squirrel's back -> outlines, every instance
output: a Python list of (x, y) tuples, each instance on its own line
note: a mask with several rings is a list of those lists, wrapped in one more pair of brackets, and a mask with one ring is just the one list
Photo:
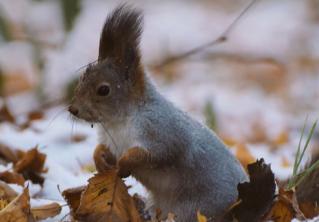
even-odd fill
[[(140, 107), (135, 120), (136, 128), (138, 131), (138, 139), (141, 144), (149, 149), (156, 156), (160, 156), (163, 160), (163, 167), (156, 173), (152, 172), (142, 176), (136, 175), (152, 192), (156, 202), (163, 202), (158, 204), (160, 208), (170, 208), (169, 204), (170, 196), (174, 195), (176, 199), (171, 201), (186, 201), (193, 202), (194, 207), (198, 204), (197, 208), (208, 215), (212, 215), (222, 212), (237, 199), (237, 184), (246, 180), (247, 177), (239, 163), (226, 147), (215, 134), (215, 133), (177, 108), (156, 91), (155, 87), (148, 81), (147, 94), (148, 96)], [(158, 189), (157, 184), (161, 184), (161, 189)], [(201, 201), (196, 202), (196, 199)]]

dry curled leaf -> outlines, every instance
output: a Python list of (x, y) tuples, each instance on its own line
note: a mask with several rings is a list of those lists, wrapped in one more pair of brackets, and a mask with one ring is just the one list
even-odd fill
[[(135, 207), (134, 202), (131, 196), (127, 193), (127, 188), (121, 178), (118, 177), (116, 170), (109, 170), (102, 173), (97, 174), (93, 177), (89, 179), (89, 183), (85, 190), (81, 194), (80, 202), (78, 205), (78, 199), (74, 197), (78, 197), (79, 189), (78, 192), (74, 192), (73, 201), (70, 201), (71, 197), (67, 201), (68, 203), (72, 202), (73, 203), (68, 205), (72, 208), (74, 218), (80, 221), (85, 222), (93, 221), (98, 222), (102, 222), (106, 221), (111, 222), (122, 222), (126, 221), (135, 222), (140, 222), (141, 220)], [(70, 192), (68, 192), (69, 198), (70, 196)]]
[(25, 179), (29, 179), (34, 183), (36, 183), (42, 185), (44, 181), (44, 179), (40, 174), (47, 171), (44, 168), (44, 164), (46, 159), (46, 155), (38, 151), (37, 147), (33, 148), (33, 149), (29, 150), (25, 153), (23, 153), (21, 158), (15, 163), (14, 168), (15, 172), (20, 173), (24, 176)]
[(279, 189), (279, 194), (276, 201), (271, 210), (270, 215), (270, 219), (276, 222), (289, 222), (295, 217), (296, 213), (293, 203), (293, 198), (294, 192), (292, 191), (284, 191), (283, 189)]
[(30, 170), (41, 173), (45, 171), (44, 168), (44, 164), (46, 157), (46, 155), (38, 151), (37, 147), (27, 151), (17, 163), (16, 163), (14, 168), (16, 172), (20, 173), (24, 171), (25, 170)]
[(40, 120), (44, 118), (44, 113), (41, 111), (32, 111), (28, 113), (28, 121), (31, 121)]
[(16, 184), (23, 186), (25, 182), (25, 181), (24, 177), (20, 174), (13, 172), (5, 171), (0, 173), (0, 180), (1, 180), (7, 183)]
[(62, 209), (60, 205), (56, 203), (53, 203), (49, 204), (36, 207), (32, 207), (31, 212), (34, 219), (38, 221), (38, 220), (42, 220), (46, 219), (50, 217), (53, 217), (59, 214), (61, 214), (60, 213)]
[(72, 135), (71, 140), (71, 142), (78, 143), (85, 141), (87, 138), (87, 136), (83, 134), (74, 134), (76, 135)]
[[(317, 167), (317, 169), (310, 173), (296, 188), (296, 194), (300, 209), (303, 213), (306, 218), (310, 219), (314, 217), (319, 215), (319, 205), (318, 207), (319, 199), (319, 170)], [(313, 165), (315, 162), (319, 160), (319, 156), (315, 154), (309, 166)]]
[(263, 159), (261, 159), (252, 164), (248, 164), (248, 170), (250, 181), (238, 184), (238, 200), (230, 209), (226, 214), (224, 218), (225, 221), (233, 221), (234, 219), (237, 221), (251, 221), (249, 222), (259, 221), (267, 214), (273, 203), (275, 197), (275, 193), (276, 185), (274, 175), (271, 170), (270, 165), (265, 164)]
[(303, 202), (299, 204), (299, 207), (302, 212), (306, 218), (311, 219), (319, 215), (319, 207), (317, 203), (311, 202)]
[(0, 182), (0, 199), (7, 200), (10, 202), (17, 196), (19, 195), (10, 187), (10, 186), (5, 183), (1, 181)]
[(64, 198), (69, 206), (71, 210), (71, 215), (74, 217), (77, 210), (80, 204), (81, 197), (82, 193), (86, 188), (86, 186), (80, 186), (82, 187), (71, 188), (63, 191), (62, 194)]
[(30, 214), (30, 200), (28, 188), (23, 189), (23, 193), (18, 196), (8, 204), (5, 208), (0, 211), (0, 214), (1, 222), (33, 222), (34, 220), (32, 214)]
[(6, 104), (5, 104), (1, 107), (0, 112), (0, 122), (6, 122), (13, 123), (14, 125), (15, 121), (15, 118), (11, 112)]
[(18, 160), (17, 152), (12, 149), (9, 147), (3, 144), (0, 144), (0, 159), (2, 159), (7, 163), (11, 162), (14, 163)]

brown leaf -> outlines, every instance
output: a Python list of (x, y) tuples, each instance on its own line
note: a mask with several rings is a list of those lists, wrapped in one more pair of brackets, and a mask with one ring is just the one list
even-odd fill
[(278, 197), (277, 199), (271, 210), (270, 215), (270, 219), (274, 220), (276, 222), (289, 222), (295, 217), (296, 213), (296, 212), (293, 205), (293, 198), (294, 192), (292, 191), (284, 191), (282, 188), (281, 190), (280, 188)]
[(23, 186), (25, 181), (24, 177), (20, 174), (13, 172), (5, 171), (0, 173), (0, 180), (1, 180), (7, 183), (16, 184)]
[(78, 187), (65, 190), (62, 193), (62, 195), (66, 201), (69, 206), (71, 210), (71, 214), (74, 218), (75, 217), (75, 213), (77, 210), (80, 204), (81, 197), (82, 193), (86, 188), (86, 186), (80, 186), (82, 187)]
[(36, 207), (33, 207), (31, 210), (32, 215), (35, 220), (42, 220), (46, 219), (50, 217), (53, 217), (59, 214), (61, 214), (60, 213), (62, 209), (60, 205), (56, 203), (52, 203), (50, 204), (44, 205)]
[(87, 136), (83, 134), (74, 134), (76, 135), (72, 135), (71, 140), (71, 141), (75, 143), (79, 143), (85, 141), (87, 138)]
[(135, 222), (140, 222), (141, 220), (135, 207), (134, 202), (132, 198), (127, 192), (127, 188), (121, 178), (118, 177), (116, 170), (108, 170), (89, 179), (89, 183), (86, 189), (82, 193), (80, 203), (77, 209), (72, 209), (75, 214), (75, 219), (85, 222), (95, 221), (96, 222), (102, 222), (106, 221), (113, 222), (122, 222), (126, 221)]
[(14, 125), (15, 121), (15, 118), (11, 112), (6, 104), (4, 104), (0, 110), (0, 122), (6, 122), (13, 123)]
[(265, 164), (263, 159), (261, 159), (252, 164), (248, 164), (248, 170), (250, 181), (238, 184), (238, 200), (229, 210), (224, 217), (224, 221), (233, 221), (233, 219), (240, 221), (248, 221), (252, 222), (259, 221), (267, 214), (273, 203), (275, 196), (276, 183), (275, 182), (274, 175), (269, 165)]
[(3, 209), (0, 212), (0, 214), (1, 222), (30, 222), (35, 221), (30, 213), (30, 200), (28, 188), (23, 189), (23, 193), (18, 196)]
[[(306, 218), (312, 218), (315, 216), (319, 215), (318, 205), (319, 201), (319, 168), (317, 168), (308, 175), (296, 188), (296, 193), (297, 199), (299, 203), (300, 209), (304, 214)], [(312, 159), (311, 163), (309, 163), (309, 166), (313, 165), (315, 162), (319, 160), (319, 155), (315, 154)]]
[(3, 144), (0, 144), (0, 158), (1, 158), (8, 163), (9, 162), (15, 163), (18, 159), (17, 153), (14, 150), (7, 146)]
[(7, 200), (9, 201), (7, 202), (11, 202), (14, 198), (18, 196), (18, 195), (10, 186), (5, 183), (1, 181), (0, 182), (0, 199)]
[(299, 207), (302, 212), (306, 218), (311, 219), (319, 215), (319, 205), (318, 207), (317, 203), (309, 202), (302, 202), (304, 203), (299, 203)]
[(28, 113), (28, 120), (31, 121), (40, 120), (44, 118), (44, 113), (41, 111), (32, 111)]
[(44, 164), (46, 159), (46, 155), (38, 151), (37, 147), (34, 148), (26, 152), (20, 160), (15, 164), (14, 168), (16, 172), (20, 173), (26, 170), (32, 170), (32, 171), (41, 173), (44, 172)]
[(22, 156), (14, 166), (14, 170), (18, 173), (22, 173), (25, 179), (29, 179), (33, 182), (42, 185), (44, 181), (44, 178), (39, 174), (47, 171), (44, 168), (44, 164), (46, 159), (46, 155), (38, 151), (37, 147), (36, 147), (32, 149), (27, 151), (26, 153), (22, 154)]
[(1, 199), (0, 197), (0, 211), (6, 207), (9, 203), (9, 201), (4, 199)]

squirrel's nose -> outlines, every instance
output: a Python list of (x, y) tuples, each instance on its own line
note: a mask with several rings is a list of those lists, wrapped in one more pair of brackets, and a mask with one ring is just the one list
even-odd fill
[(69, 106), (68, 111), (75, 116), (77, 116), (79, 112), (79, 110), (73, 106), (71, 106), (73, 105)]

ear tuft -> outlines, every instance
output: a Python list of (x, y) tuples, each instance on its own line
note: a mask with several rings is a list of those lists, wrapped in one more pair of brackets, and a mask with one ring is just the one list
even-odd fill
[(142, 32), (142, 28), (143, 16), (141, 12), (126, 5), (127, 4), (122, 4), (115, 9), (107, 18), (102, 31), (100, 39), (99, 54), (99, 61), (103, 60), (108, 57), (113, 59), (116, 61), (122, 63), (120, 64), (127, 67), (134, 66), (138, 66), (140, 61), (140, 53), (139, 49), (140, 37)]

